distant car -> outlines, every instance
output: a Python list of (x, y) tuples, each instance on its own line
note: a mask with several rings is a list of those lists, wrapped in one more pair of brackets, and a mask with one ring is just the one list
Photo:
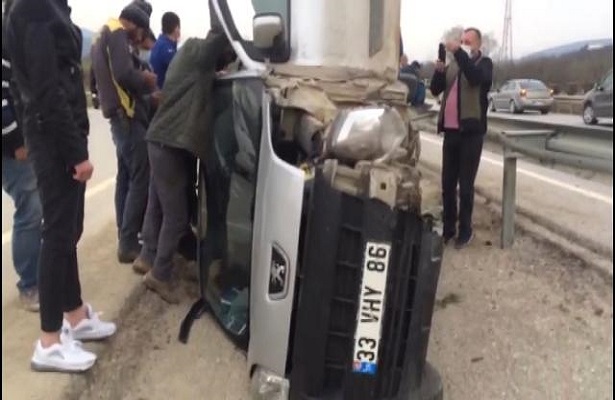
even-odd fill
[(613, 118), (613, 73), (612, 68), (585, 96), (583, 103), (583, 121), (587, 124), (595, 124), (598, 122), (598, 118)]
[(513, 113), (522, 113), (527, 110), (539, 111), (543, 114), (549, 113), (552, 107), (554, 100), (552, 96), (552, 91), (542, 81), (531, 79), (514, 79), (506, 82), (497, 90), (489, 94), (489, 107), (491, 111), (503, 110), (507, 110)]

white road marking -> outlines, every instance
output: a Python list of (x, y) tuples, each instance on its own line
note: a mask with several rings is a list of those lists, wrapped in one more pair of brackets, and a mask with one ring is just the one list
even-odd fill
[[(582, 195), (589, 198), (603, 202), (612, 206), (614, 200), (610, 197), (563, 182), (557, 180), (523, 168), (518, 167), (517, 170), (518, 173), (548, 184)], [(481, 156), (481, 160), (500, 167), (503, 167), (503, 161), (494, 159), (488, 156)], [(428, 137), (421, 135), (421, 140), (434, 144), (442, 145), (442, 140)]]
[[(115, 182), (115, 178), (113, 177), (105, 180), (87, 189), (85, 195), (86, 200), (95, 196), (111, 187)], [(2, 233), (2, 245), (3, 247), (11, 241), (12, 235), (12, 229)]]

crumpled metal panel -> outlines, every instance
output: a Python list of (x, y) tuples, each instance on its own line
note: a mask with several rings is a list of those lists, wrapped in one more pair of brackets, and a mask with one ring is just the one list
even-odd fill
[[(377, 198), (392, 207), (417, 211), (421, 211), (421, 198), (420, 175), (417, 167), (420, 154), (420, 141), (419, 132), (413, 128), (412, 121), (418, 116), (405, 102), (407, 87), (401, 83), (391, 84), (380, 79), (359, 78), (348, 81), (337, 81), (330, 79), (320, 79), (301, 78), (269, 74), (265, 79), (266, 85), (276, 104), (282, 108), (287, 117), (283, 117), (282, 126), (303, 126), (301, 129), (287, 129), (286, 133), (293, 131), (293, 139), (300, 143), (310, 143), (316, 134), (321, 135), (322, 141), (326, 141), (327, 129), (340, 111), (349, 108), (383, 105), (394, 107), (403, 119), (408, 134), (399, 147), (399, 151), (395, 152), (387, 158), (370, 162), (362, 161), (353, 166), (342, 165), (335, 160), (325, 160), (334, 171), (331, 176), (337, 188), (354, 195), (364, 194)], [(309, 123), (296, 123), (302, 119), (309, 118)]]

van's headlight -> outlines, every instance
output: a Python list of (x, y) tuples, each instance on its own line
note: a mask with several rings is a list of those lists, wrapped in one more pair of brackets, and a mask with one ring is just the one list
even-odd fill
[(389, 107), (368, 107), (362, 108), (341, 110), (328, 128), (328, 132), (326, 136), (326, 156), (339, 159), (340, 161), (355, 162), (363, 160), (375, 161), (388, 159), (400, 152), (404, 151), (399, 147), (407, 136), (407, 127), (399, 113), (396, 109)]

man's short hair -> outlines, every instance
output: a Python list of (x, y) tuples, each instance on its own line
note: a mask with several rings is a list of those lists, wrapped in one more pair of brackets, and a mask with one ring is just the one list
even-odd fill
[(482, 43), (482, 35), (481, 31), (478, 28), (472, 27), (464, 29), (464, 32), (471, 32), (475, 33), (476, 36), (480, 43)]
[(168, 35), (173, 33), (180, 25), (180, 19), (178, 15), (173, 12), (165, 12), (162, 17), (162, 30), (163, 34), (167, 34)]

